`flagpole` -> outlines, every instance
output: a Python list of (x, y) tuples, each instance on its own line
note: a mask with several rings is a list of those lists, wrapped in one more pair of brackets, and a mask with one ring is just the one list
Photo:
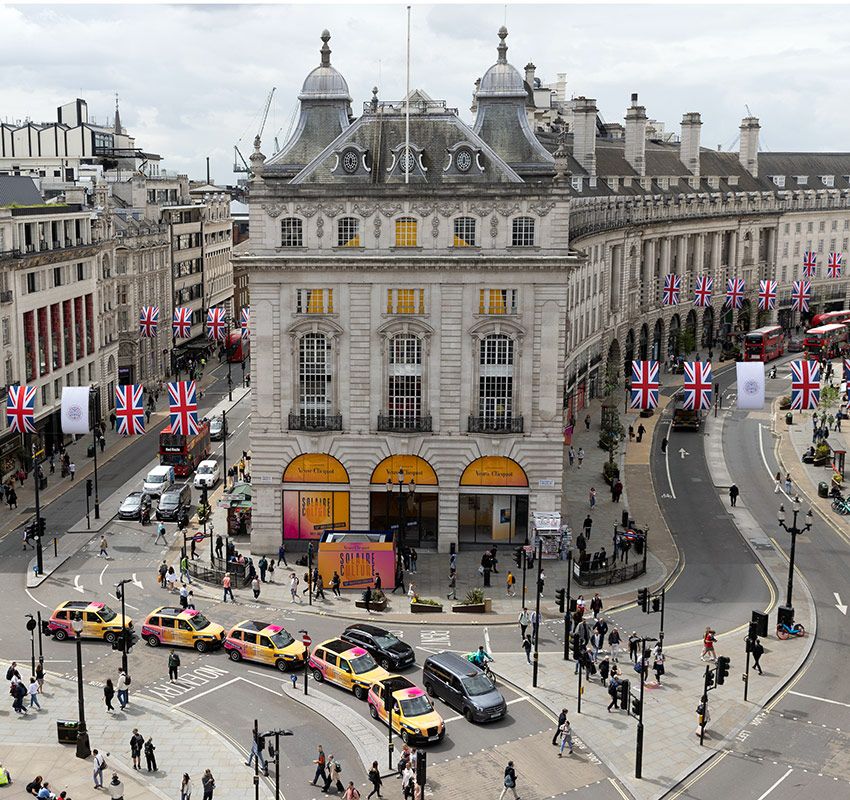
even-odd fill
[[(406, 85), (405, 108), (405, 160), (409, 157), (412, 159), (412, 154), (410, 151), (410, 129), (409, 125), (410, 121), (409, 111), (410, 85), (410, 32), (411, 6), (407, 5), (407, 43), (406, 66)], [(405, 184), (409, 184), (409, 177), (412, 166), (408, 161), (409, 168), (404, 170), (405, 176)]]

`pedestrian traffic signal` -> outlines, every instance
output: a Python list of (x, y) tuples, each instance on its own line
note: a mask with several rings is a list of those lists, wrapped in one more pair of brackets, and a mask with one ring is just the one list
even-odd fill
[(649, 603), (648, 590), (644, 588), (637, 591), (637, 602), (641, 609), (644, 613), (648, 613), (648, 601)]
[(87, 497), (91, 497), (93, 493), (93, 483), (91, 478), (86, 480), (86, 493)]
[(572, 652), (574, 660), (578, 661), (581, 659), (582, 643), (581, 637), (574, 633), (572, 641)]
[(633, 716), (637, 717), (641, 716), (642, 705), (642, 701), (637, 697), (631, 697), (631, 712)]
[(423, 787), (422, 795), (424, 796), (424, 788), (426, 781), (426, 755), (424, 751), (418, 749), (416, 756), (416, 783), (421, 787)]
[(723, 685), (729, 674), (730, 666), (731, 661), (729, 657), (721, 656), (717, 658), (715, 684), (718, 685)]
[(628, 680), (623, 680), (618, 687), (620, 707), (627, 710), (629, 706), (630, 688), (630, 684)]
[(521, 546), (514, 551), (514, 560), (518, 568), (522, 568), (523, 549)]
[(557, 603), (560, 612), (564, 612), (565, 608), (566, 597), (566, 593), (565, 589), (561, 588), (556, 590), (555, 594)]
[(44, 517), (39, 516), (37, 520), (36, 531), (36, 535), (39, 537), (44, 537), (46, 528), (46, 521)]
[(658, 613), (661, 609), (661, 598), (657, 596), (652, 598), (652, 612)]

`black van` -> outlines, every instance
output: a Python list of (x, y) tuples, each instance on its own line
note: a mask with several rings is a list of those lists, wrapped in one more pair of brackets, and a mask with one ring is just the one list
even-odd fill
[(166, 521), (174, 521), (179, 520), (182, 511), (187, 511), (191, 516), (192, 494), (190, 484), (186, 483), (181, 486), (175, 486), (163, 492), (159, 500), (156, 512), (156, 519)]
[(423, 684), (426, 691), (431, 697), (439, 698), (461, 713), (471, 722), (486, 722), (500, 719), (506, 714), (506, 701), (490, 679), (486, 676), (482, 670), (457, 653), (441, 652), (426, 659), (423, 666)]

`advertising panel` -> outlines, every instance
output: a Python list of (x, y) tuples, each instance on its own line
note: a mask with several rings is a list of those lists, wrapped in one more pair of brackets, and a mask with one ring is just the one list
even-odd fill
[(329, 585), (333, 572), (337, 571), (341, 578), (341, 589), (363, 589), (374, 584), (375, 575), (380, 575), (383, 590), (391, 590), (394, 585), (396, 559), (393, 541), (381, 542), (344, 542), (321, 542), (319, 546), (318, 565), (325, 587)]

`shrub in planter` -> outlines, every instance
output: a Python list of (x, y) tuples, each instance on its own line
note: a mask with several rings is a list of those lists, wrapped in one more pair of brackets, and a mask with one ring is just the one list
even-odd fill
[(472, 604), (479, 605), (484, 603), (484, 595), (483, 588), (477, 587), (467, 592), (467, 594), (462, 604)]
[[(371, 600), (369, 604), (369, 609), (380, 611), (385, 610), (387, 603), (387, 598), (381, 589), (374, 590), (373, 588), (371, 596)], [(366, 608), (365, 596), (361, 595), (361, 599), (355, 602), (355, 606), (358, 608)]]
[(613, 484), (617, 480), (619, 479), (619, 469), (617, 464), (608, 461), (604, 462), (602, 471), (605, 482), (609, 485)]
[(780, 398), (779, 402), (779, 406), (780, 410), (789, 410), (791, 406), (791, 399), (790, 395), (785, 395)]
[(443, 608), (441, 603), (434, 599), (418, 597), (414, 596), (411, 600), (410, 604), (412, 613), (420, 613), (441, 612)]

